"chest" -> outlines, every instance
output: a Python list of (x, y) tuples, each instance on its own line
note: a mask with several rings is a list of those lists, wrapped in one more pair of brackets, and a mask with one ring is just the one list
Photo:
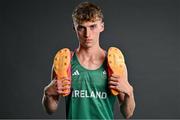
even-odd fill
[(100, 68), (96, 70), (87, 70), (78, 65), (74, 65), (73, 67), (72, 65), (72, 87), (73, 89), (86, 90), (88, 89), (95, 90), (105, 91), (107, 89), (108, 79), (106, 69), (103, 67)]
[(85, 61), (87, 60), (82, 61), (82, 60), (78, 62), (85, 68), (89, 70), (95, 70), (99, 68), (103, 63), (103, 60), (98, 60), (100, 61), (95, 60), (91, 60)]

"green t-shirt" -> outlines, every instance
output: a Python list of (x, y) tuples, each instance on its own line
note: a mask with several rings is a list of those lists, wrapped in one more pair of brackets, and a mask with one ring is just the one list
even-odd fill
[(94, 70), (89, 70), (80, 65), (75, 52), (71, 61), (72, 69), (72, 85), (71, 94), (67, 97), (66, 98), (66, 115), (67, 119), (112, 119), (114, 118), (113, 109), (116, 97), (111, 94), (109, 89), (108, 88), (108, 83), (106, 59), (103, 63), (98, 69)]

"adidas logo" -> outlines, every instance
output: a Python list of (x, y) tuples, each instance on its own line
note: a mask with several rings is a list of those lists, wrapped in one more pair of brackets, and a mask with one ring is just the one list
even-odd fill
[(72, 74), (72, 76), (76, 75), (74, 76), (79, 75), (80, 75), (78, 70), (77, 70)]

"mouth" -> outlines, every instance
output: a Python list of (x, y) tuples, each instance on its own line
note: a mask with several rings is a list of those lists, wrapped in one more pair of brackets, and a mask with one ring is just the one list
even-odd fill
[(85, 39), (85, 42), (92, 42), (92, 39)]

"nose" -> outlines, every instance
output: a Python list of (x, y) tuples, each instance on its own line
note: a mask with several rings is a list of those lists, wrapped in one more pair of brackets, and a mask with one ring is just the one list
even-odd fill
[(90, 29), (87, 28), (84, 33), (84, 37), (87, 38), (90, 36)]

